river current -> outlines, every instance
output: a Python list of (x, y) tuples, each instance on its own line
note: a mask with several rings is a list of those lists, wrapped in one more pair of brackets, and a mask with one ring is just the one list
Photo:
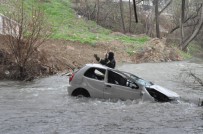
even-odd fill
[(178, 93), (182, 97), (177, 103), (158, 103), (139, 100), (116, 101), (90, 98), (75, 98), (68, 95), (67, 91), (68, 77), (59, 74), (45, 78), (37, 79), (31, 82), (0, 81), (0, 134), (132, 134), (203, 134), (203, 107), (198, 106), (200, 100), (203, 100), (203, 88), (185, 73), (189, 70), (194, 73), (203, 80), (203, 62), (184, 61), (182, 62), (156, 63), (134, 64), (123, 64), (118, 66), (118, 69), (131, 72), (145, 79), (153, 82)]

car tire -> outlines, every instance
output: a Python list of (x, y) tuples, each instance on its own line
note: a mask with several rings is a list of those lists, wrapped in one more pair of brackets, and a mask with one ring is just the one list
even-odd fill
[(85, 89), (80, 88), (75, 90), (74, 90), (72, 94), (72, 96), (83, 97), (90, 97), (90, 96), (89, 92)]

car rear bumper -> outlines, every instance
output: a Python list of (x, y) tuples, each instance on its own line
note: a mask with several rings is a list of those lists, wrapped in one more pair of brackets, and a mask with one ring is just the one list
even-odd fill
[(68, 84), (67, 91), (69, 95), (71, 95), (74, 89), (73, 86), (69, 85)]

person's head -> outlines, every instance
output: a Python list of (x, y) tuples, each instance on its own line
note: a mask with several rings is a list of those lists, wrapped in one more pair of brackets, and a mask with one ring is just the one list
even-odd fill
[(114, 59), (114, 53), (113, 52), (109, 52), (108, 55), (108, 59), (110, 60)]

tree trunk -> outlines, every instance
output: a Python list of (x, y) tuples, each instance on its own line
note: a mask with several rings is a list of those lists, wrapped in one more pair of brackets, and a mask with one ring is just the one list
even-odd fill
[(96, 18), (97, 16), (96, 21), (98, 25), (99, 22), (99, 18), (100, 8), (99, 4), (100, 6), (100, 0), (97, 0), (97, 14)]
[(180, 27), (180, 32), (181, 36), (180, 39), (181, 37), (180, 42), (180, 46), (182, 46), (184, 38), (184, 30), (183, 26), (184, 22), (185, 10), (185, 0), (182, 0), (181, 14)]
[(155, 14), (156, 28), (156, 37), (159, 38), (160, 38), (160, 34), (159, 23), (159, 13), (158, 8), (159, 0), (155, 0), (154, 2), (155, 6)]
[(131, 33), (131, 28), (132, 16), (131, 4), (131, 0), (129, 0), (129, 33)]
[(124, 19), (123, 12), (123, 4), (122, 0), (120, 0), (120, 8), (121, 20), (123, 33), (125, 33), (126, 32), (125, 27)]
[(19, 78), (17, 79), (22, 80), (24, 80), (27, 76), (26, 70), (25, 67), (24, 67), (20, 65), (19, 66)]
[(136, 6), (136, 2), (137, 1), (133, 0), (134, 13), (135, 18), (135, 22), (138, 23), (137, 11)]

